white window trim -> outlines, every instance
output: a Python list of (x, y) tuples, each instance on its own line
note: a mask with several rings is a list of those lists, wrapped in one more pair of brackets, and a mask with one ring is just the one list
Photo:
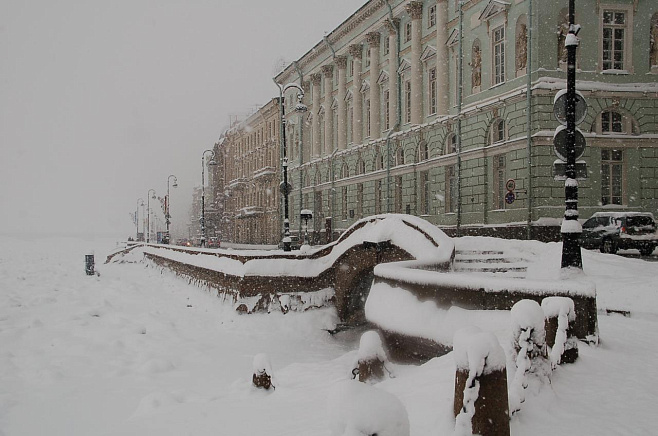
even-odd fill
[[(633, 74), (633, 61), (632, 57), (633, 39), (634, 8), (632, 4), (599, 4), (599, 14), (598, 23), (599, 27), (598, 36), (598, 71), (603, 74)], [(626, 13), (625, 37), (624, 46), (624, 70), (603, 70), (603, 14), (605, 10), (621, 11)]]

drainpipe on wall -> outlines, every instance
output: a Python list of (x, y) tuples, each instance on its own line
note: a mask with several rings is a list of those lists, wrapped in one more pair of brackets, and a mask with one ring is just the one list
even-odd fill
[(526, 236), (529, 241), (532, 237), (532, 233), (531, 229), (533, 200), (532, 185), (532, 123), (532, 79), (531, 75), (532, 69), (532, 44), (533, 22), (533, 10), (532, 8), (533, 0), (529, 0), (528, 5), (528, 13), (527, 50), (527, 61), (526, 65), (527, 75), (527, 160), (528, 169), (526, 191), (527, 193), (527, 232)]

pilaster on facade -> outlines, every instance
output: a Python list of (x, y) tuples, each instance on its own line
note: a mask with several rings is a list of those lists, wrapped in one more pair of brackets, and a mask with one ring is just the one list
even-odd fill
[(354, 44), (349, 46), (349, 53), (353, 60), (353, 76), (352, 83), (353, 109), (352, 142), (355, 144), (361, 144), (363, 139), (363, 101), (360, 94), (362, 66), (362, 56), (363, 48), (362, 44)]
[(436, 48), (437, 87), (437, 115), (447, 115), (449, 112), (449, 96), (450, 92), (449, 81), (449, 66), (448, 47), (446, 44), (448, 37), (449, 22), (448, 13), (448, 0), (437, 0)]
[(324, 80), (325, 93), (324, 102), (324, 107), (325, 111), (324, 116), (324, 122), (325, 126), (324, 133), (324, 150), (321, 151), (320, 155), (332, 153), (333, 149), (333, 129), (334, 131), (333, 122), (333, 113), (332, 109), (333, 99), (333, 72), (334, 68), (333, 65), (322, 65), (321, 70)]
[(398, 34), (400, 27), (400, 19), (394, 18), (391, 20), (386, 20), (386, 28), (388, 32), (389, 46), (389, 58), (388, 71), (389, 75), (388, 88), (388, 104), (389, 118), (388, 122), (390, 130), (394, 128), (398, 122), (398, 95), (399, 77), (397, 73), (398, 63), (399, 65), (398, 52)]
[(337, 56), (334, 60), (338, 69), (338, 95), (337, 93), (338, 112), (337, 116), (338, 122), (337, 131), (338, 135), (337, 142), (337, 146), (339, 150), (345, 150), (347, 143), (347, 108), (346, 95), (347, 91), (346, 86), (347, 79), (346, 74), (347, 60), (347, 56)]
[(320, 121), (321, 113), (321, 88), (322, 76), (319, 72), (311, 75), (312, 91), (312, 105), (311, 109), (312, 113), (312, 158), (317, 158), (320, 156), (321, 140), (322, 135)]
[(422, 56), (422, 22), (423, 2), (419, 1), (411, 1), (406, 6), (406, 10), (411, 18), (411, 88), (412, 99), (411, 123), (416, 125), (423, 123), (423, 95), (421, 54)]
[(369, 97), (370, 103), (370, 138), (375, 139), (381, 137), (381, 125), (380, 121), (381, 117), (380, 106), (380, 95), (379, 88), (377, 81), (379, 74), (380, 43), (381, 35), (379, 32), (369, 32), (366, 37), (370, 53), (370, 93)]

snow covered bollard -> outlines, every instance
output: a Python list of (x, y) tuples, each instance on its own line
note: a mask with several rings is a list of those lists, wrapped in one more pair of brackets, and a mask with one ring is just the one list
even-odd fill
[(392, 394), (367, 384), (351, 381), (343, 381), (336, 386), (329, 395), (328, 402), (329, 425), (332, 436), (369, 436), (373, 435), (382, 436), (410, 436), (410, 428), (408, 416), (406, 409), (400, 400)]
[(273, 374), (269, 358), (266, 354), (262, 353), (256, 355), (253, 360), (253, 373), (252, 382), (255, 387), (269, 390), (270, 388), (275, 389), (272, 378), (273, 378)]
[(576, 318), (573, 299), (566, 297), (547, 297), (542, 300), (541, 306), (545, 317), (546, 345), (550, 348), (550, 358), (552, 367), (554, 368), (561, 363), (572, 363), (576, 361), (578, 357), (578, 339), (571, 333), (570, 324), (574, 322)]
[(533, 300), (526, 299), (518, 302), (511, 308), (512, 338), (515, 356), (516, 371), (510, 387), (510, 399), (511, 413), (513, 414), (519, 411), (525, 399), (525, 391), (528, 386), (527, 374), (537, 374), (540, 378), (551, 372), (546, 359), (546, 351), (544, 321), (544, 313), (539, 304)]
[(459, 330), (455, 334), (453, 341), (453, 354), (456, 366), (454, 402), (454, 414), (456, 418), (455, 435), (469, 435), (476, 434), (485, 436), (510, 434), (506, 363), (505, 352), (493, 333), (483, 332), (478, 327), (472, 327)]
[(358, 372), (359, 382), (366, 382), (375, 383), (382, 380), (385, 375), (385, 370), (388, 371), (385, 366), (389, 362), (378, 332), (372, 330), (364, 333), (361, 337), (357, 360), (356, 364), (352, 372), (355, 378)]

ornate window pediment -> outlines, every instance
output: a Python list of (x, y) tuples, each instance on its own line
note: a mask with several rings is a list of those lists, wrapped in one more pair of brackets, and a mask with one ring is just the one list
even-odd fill
[(400, 63), (400, 65), (397, 71), (398, 74), (401, 75), (405, 74), (411, 67), (411, 66), (410, 62), (406, 59), (403, 58)]
[(353, 99), (353, 94), (351, 89), (350, 89), (348, 90), (347, 91), (344, 100), (344, 101), (349, 102), (351, 102)]
[(420, 58), (421, 62), (426, 62), (432, 58), (436, 56), (436, 48), (430, 45), (427, 45)]
[(511, 3), (505, 1), (497, 0), (490, 0), (486, 7), (480, 15), (478, 19), (481, 21), (487, 21), (501, 13), (506, 13)]
[(359, 91), (362, 93), (365, 93), (369, 91), (370, 89), (370, 84), (368, 80), (363, 80), (362, 83), (361, 87)]
[(446, 46), (451, 47), (456, 45), (459, 41), (459, 33), (458, 29), (453, 29), (449, 35), (447, 40), (446, 42)]
[(324, 105), (321, 105), (318, 111), (318, 115), (322, 115), (326, 112), (325, 111)]
[(331, 109), (336, 110), (338, 107), (338, 102), (336, 98), (334, 97), (331, 104)]
[(379, 76), (377, 80), (377, 83), (381, 85), (385, 83), (389, 80), (389, 76), (387, 72), (383, 71), (382, 71)]

